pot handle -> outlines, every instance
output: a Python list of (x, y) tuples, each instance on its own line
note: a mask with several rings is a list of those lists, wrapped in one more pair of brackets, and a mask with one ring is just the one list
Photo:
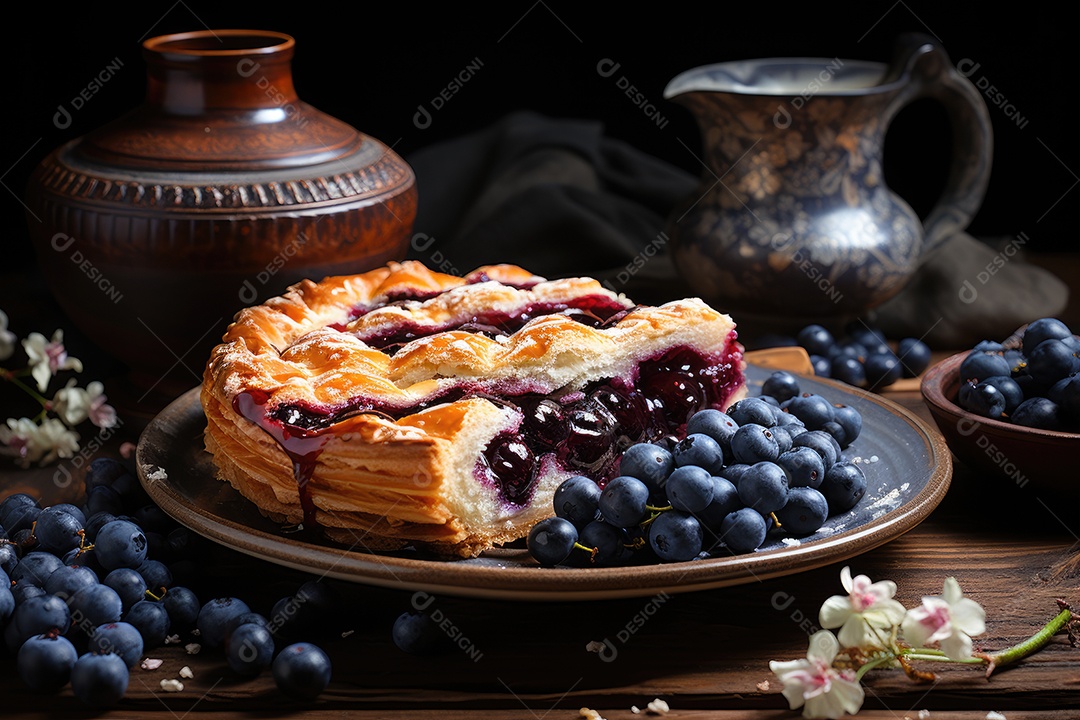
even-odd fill
[(924, 257), (952, 235), (967, 228), (982, 203), (989, 180), (993, 150), (993, 131), (988, 109), (979, 91), (952, 63), (938, 41), (928, 35), (911, 33), (899, 37), (893, 63), (882, 84), (906, 79), (906, 87), (892, 102), (887, 112), (889, 118), (913, 100), (924, 97), (934, 98), (944, 105), (951, 123), (953, 150), (948, 179), (942, 196), (924, 220)]

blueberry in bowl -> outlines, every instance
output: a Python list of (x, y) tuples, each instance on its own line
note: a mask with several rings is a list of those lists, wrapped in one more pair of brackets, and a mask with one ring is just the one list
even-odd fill
[(1040, 491), (1063, 494), (1072, 488), (1071, 476), (1061, 470), (1071, 464), (1080, 448), (1080, 341), (1060, 319), (1043, 317), (1022, 327), (1004, 341), (988, 340), (938, 363), (925, 372), (920, 389), (934, 419), (954, 454), (969, 467), (1022, 488), (1030, 485)]

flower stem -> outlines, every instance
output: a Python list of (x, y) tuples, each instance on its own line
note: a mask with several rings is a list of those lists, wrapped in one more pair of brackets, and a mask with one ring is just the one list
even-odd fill
[(944, 653), (938, 654), (939, 653), (928, 654), (920, 652), (908, 652), (903, 653), (904, 657), (910, 660), (935, 661), (940, 662), (947, 662), (965, 664), (983, 664), (987, 661), (979, 657), (974, 657), (958, 660), (951, 659), (944, 655)]
[(856, 673), (856, 682), (860, 681), (865, 674), (870, 670), (874, 668), (895, 660), (895, 656), (890, 654), (875, 659), (860, 666)]
[(43, 407), (48, 404), (48, 400), (34, 389), (23, 382), (13, 373), (7, 373), (4, 377), (11, 382), (24, 391), (40, 403)]
[(1073, 617), (1072, 612), (1068, 607), (1064, 607), (1059, 613), (1042, 628), (1028, 639), (995, 654), (980, 653), (978, 657), (988, 663), (986, 674), (988, 678), (996, 668), (1016, 662), (1030, 655), (1046, 646), (1055, 635), (1066, 626)]

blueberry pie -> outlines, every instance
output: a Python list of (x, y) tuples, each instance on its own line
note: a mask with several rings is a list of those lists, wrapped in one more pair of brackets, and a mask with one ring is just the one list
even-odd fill
[(374, 551), (410, 546), (444, 555), (473, 556), (492, 546), (524, 537), (533, 523), (551, 514), (551, 493), (568, 476), (583, 474), (603, 482), (617, 474), (621, 450), (641, 440), (665, 442), (682, 432), (689, 415), (703, 407), (724, 408), (745, 395), (744, 364), (733, 321), (695, 298), (652, 307), (638, 306), (591, 278), (546, 280), (510, 264), (484, 267), (464, 277), (437, 273), (416, 262), (402, 262), (361, 274), (298, 283), (282, 296), (239, 312), (206, 366), (201, 397), (208, 423), (204, 439), (221, 476), (274, 521), (314, 528), (331, 539)]

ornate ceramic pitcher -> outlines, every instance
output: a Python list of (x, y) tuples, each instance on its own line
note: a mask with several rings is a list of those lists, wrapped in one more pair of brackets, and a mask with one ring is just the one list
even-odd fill
[[(987, 107), (975, 87), (955, 69), (940, 45), (925, 36), (905, 36), (892, 65), (855, 60), (796, 58), (758, 59), (705, 66), (682, 73), (670, 82), (664, 94), (691, 109), (702, 128), (706, 168), (697, 192), (672, 214), (669, 230), (675, 263), (693, 291), (723, 310), (795, 319), (852, 317), (896, 295), (917, 268), (923, 257), (952, 234), (965, 228), (983, 200), (991, 166), (992, 132)], [(890, 120), (906, 105), (920, 97), (933, 97), (945, 104), (952, 127), (953, 157), (944, 195), (922, 223), (910, 206), (886, 187), (882, 165), (883, 142)]]

